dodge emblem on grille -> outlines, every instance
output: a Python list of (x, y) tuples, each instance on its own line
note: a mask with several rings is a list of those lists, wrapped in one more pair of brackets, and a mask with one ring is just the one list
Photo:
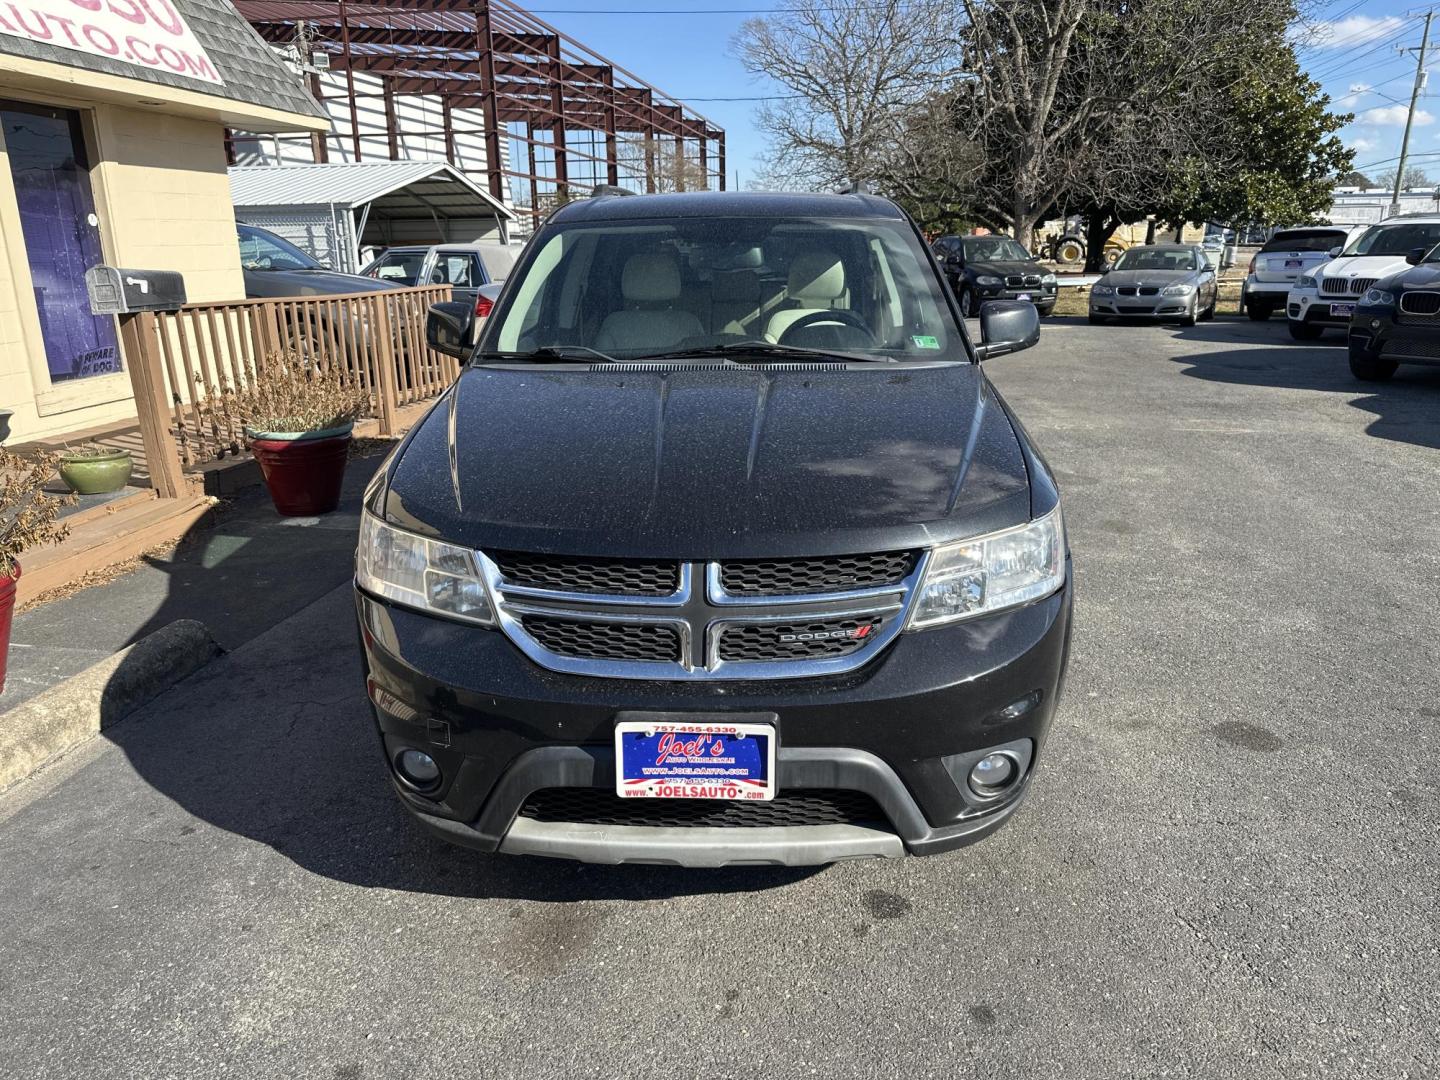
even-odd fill
[(868, 636), (873, 628), (869, 623), (858, 627), (836, 630), (808, 632), (783, 633), (778, 636), (778, 640), (783, 643), (841, 639), (862, 639)]

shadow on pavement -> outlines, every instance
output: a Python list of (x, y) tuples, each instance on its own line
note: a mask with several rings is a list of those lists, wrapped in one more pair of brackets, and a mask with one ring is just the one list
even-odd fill
[[(340, 510), (322, 519), (280, 519), (267, 507), (251, 507), (251, 525), (228, 530), (245, 538), (242, 546), (202, 529), (192, 539), (194, 555), (173, 569), (168, 597), (145, 623), (145, 632), (180, 618), (197, 618), (223, 642), (238, 635), (237, 622), (256, 632), (241, 637), (244, 642), (128, 719), (103, 732), (145, 782), (206, 825), (266, 845), (314, 874), (352, 885), (465, 897), (561, 901), (592, 899), (648, 900), (682, 895), (759, 890), (790, 884), (815, 874), (819, 869), (748, 868), (702, 871), (647, 866), (597, 867), (544, 859), (482, 855), (432, 838), (407, 817), (390, 788), (363, 682), (349, 582), (363, 481), (379, 462), (378, 457), (360, 469), (354, 461)], [(211, 859), (234, 858), (234, 844), (219, 842)], [(212, 862), (209, 871), (223, 878), (231, 869)], [(202, 827), (191, 824), (180, 829), (186, 836)]]
[(1188, 342), (1254, 343), (1256, 348), (1198, 352), (1171, 357), (1177, 363), (1189, 365), (1184, 374), (1211, 381), (1352, 395), (1351, 406), (1375, 416), (1364, 430), (1374, 437), (1440, 450), (1440, 367), (1403, 364), (1389, 382), (1361, 382), (1350, 373), (1343, 338), (1337, 333), (1328, 333), (1317, 343), (1290, 342), (1283, 323), (1254, 323), (1252, 333), (1233, 324), (1208, 324), (1176, 329), (1176, 338)]

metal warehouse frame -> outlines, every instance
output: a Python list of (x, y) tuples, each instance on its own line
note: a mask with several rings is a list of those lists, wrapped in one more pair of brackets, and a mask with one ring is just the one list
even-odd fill
[[(485, 172), (489, 193), (505, 202), (508, 180), (528, 183), (531, 215), (540, 218), (542, 198), (563, 200), (598, 183), (622, 184), (622, 148), (630, 155), (624, 171), (651, 192), (663, 188), (725, 187), (725, 133), (707, 118), (507, 0), (389, 0), (367, 3), (314, 0), (236, 0), (236, 7), (266, 41), (278, 46), (296, 46), (302, 56), (326, 53), (331, 75), (343, 77), (345, 95), (326, 94), (319, 74), (312, 70), (308, 86), (324, 108), (329, 101), (349, 110), (354, 161), (401, 159), (396, 95), (434, 95), (442, 102), (440, 127), (430, 133), (442, 137), (449, 162), (467, 172)], [(387, 131), (361, 132), (356, 98), (382, 98)], [(455, 151), (456, 135), (484, 137), (485, 169), (465, 168)], [(483, 115), (483, 129), (457, 129), (451, 112), (455, 108), (476, 109)], [(502, 140), (525, 145), (526, 171), (506, 167)], [(356, 91), (356, 73), (380, 77), (382, 92)], [(317, 163), (330, 160), (324, 137), (315, 136), (311, 147)]]

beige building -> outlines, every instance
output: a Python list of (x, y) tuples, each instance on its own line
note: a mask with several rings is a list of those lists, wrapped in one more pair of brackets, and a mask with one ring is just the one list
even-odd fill
[(226, 164), (225, 129), (265, 132), (326, 131), (328, 123), (293, 73), (279, 60), (226, 0), (102, 0), (94, 11), (75, 0), (19, 0), (0, 9), (0, 410), (9, 411), (10, 442), (49, 437), (135, 416), (131, 387), (113, 317), (90, 315), (83, 273), (94, 264), (182, 272), (190, 301), (224, 301), (245, 296)]

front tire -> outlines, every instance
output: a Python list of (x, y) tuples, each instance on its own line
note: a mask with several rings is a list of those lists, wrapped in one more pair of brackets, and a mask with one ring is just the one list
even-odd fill
[(1199, 317), (1199, 301), (1197, 296), (1192, 302), (1187, 312), (1180, 320), (1180, 325), (1184, 327), (1192, 327), (1196, 325)]
[(1353, 342), (1349, 345), (1349, 365), (1353, 376), (1359, 380), (1369, 382), (1381, 382), (1389, 380), (1395, 373), (1399, 365), (1397, 361), (1370, 356), (1364, 348)]
[(974, 318), (978, 317), (978, 306), (975, 301), (973, 290), (968, 287), (964, 287), (960, 293), (960, 304), (963, 316), (967, 318)]
[(1216, 296), (1200, 315), (1201, 320), (1208, 321), (1213, 320), (1216, 314), (1216, 310), (1218, 303), (1218, 292)]
[(1092, 313), (1088, 315), (1088, 320), (1090, 325), (1104, 325), (1108, 323), (1108, 317)]
[(1288, 320), (1288, 327), (1290, 335), (1296, 341), (1313, 341), (1319, 339), (1323, 332), (1322, 326), (1292, 320)]

